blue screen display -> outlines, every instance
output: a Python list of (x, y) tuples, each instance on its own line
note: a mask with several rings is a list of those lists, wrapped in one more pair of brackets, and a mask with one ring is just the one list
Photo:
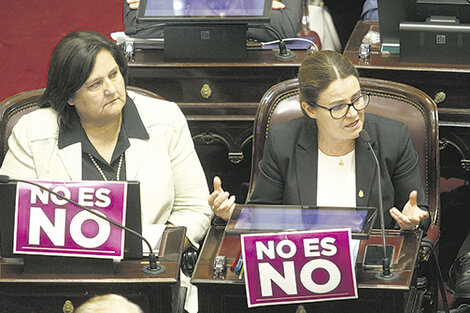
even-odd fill
[(264, 13), (265, 1), (255, 0), (148, 0), (144, 16), (167, 17), (173, 16), (186, 17), (262, 17)]
[(236, 230), (246, 229), (255, 230), (298, 230), (325, 229), (350, 228), (352, 232), (361, 232), (367, 217), (369, 211), (366, 209), (320, 208), (321, 209), (313, 208), (248, 208), (244, 207), (241, 211), (234, 228)]

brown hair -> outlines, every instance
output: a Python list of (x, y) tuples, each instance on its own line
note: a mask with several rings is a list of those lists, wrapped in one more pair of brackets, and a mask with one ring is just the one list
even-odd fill
[(47, 84), (45, 92), (38, 101), (39, 107), (51, 107), (57, 111), (59, 116), (59, 125), (61, 130), (66, 131), (70, 128), (70, 122), (72, 115), (76, 114), (75, 107), (68, 104), (67, 102), (82, 86), (88, 78), (94, 67), (97, 54), (103, 50), (110, 52), (117, 64), (125, 82), (127, 82), (128, 64), (124, 53), (116, 44), (97, 32), (84, 30), (80, 30), (71, 32), (60, 41), (54, 49), (51, 56), (47, 78)]
[(356, 76), (359, 80), (359, 75), (357, 70), (347, 57), (337, 52), (326, 50), (322, 50), (314, 53), (305, 58), (299, 69), (298, 78), (300, 89), (300, 98), (301, 102), (317, 102), (320, 93), (328, 87), (333, 81), (345, 78), (351, 75)]

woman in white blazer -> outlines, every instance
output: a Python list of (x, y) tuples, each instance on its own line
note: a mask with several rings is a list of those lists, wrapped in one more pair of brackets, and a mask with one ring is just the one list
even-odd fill
[(142, 224), (167, 224), (187, 227), (185, 247), (194, 246), (203, 238), (212, 218), (212, 212), (207, 203), (208, 189), (204, 173), (197, 157), (185, 118), (175, 103), (126, 92), (127, 70), (127, 61), (119, 47), (96, 32), (88, 31), (76, 31), (67, 35), (58, 43), (51, 56), (46, 89), (39, 101), (40, 109), (22, 117), (15, 126), (9, 139), (9, 150), (0, 169), (0, 173), (14, 178), (67, 181), (88, 180), (137, 180), (141, 184)]

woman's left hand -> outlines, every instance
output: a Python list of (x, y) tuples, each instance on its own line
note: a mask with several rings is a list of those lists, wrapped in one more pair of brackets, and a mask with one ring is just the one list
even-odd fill
[(414, 190), (410, 193), (408, 202), (405, 205), (402, 211), (401, 211), (394, 207), (389, 210), (390, 214), (399, 225), (401, 229), (408, 230), (416, 228), (419, 224), (422, 219), (428, 218), (429, 214), (428, 212), (419, 208), (417, 204), (417, 191)]
[(138, 9), (139, 4), (140, 0), (127, 0), (127, 4), (128, 3), (130, 9)]

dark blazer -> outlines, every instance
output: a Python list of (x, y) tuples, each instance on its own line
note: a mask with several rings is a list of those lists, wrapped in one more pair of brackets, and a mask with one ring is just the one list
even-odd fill
[[(302, 13), (301, 0), (283, 0), (282, 2), (286, 7), (281, 10), (272, 10), (270, 23), (267, 25), (278, 31), (282, 38), (295, 38), (301, 29), (301, 21)], [(278, 39), (272, 32), (265, 29), (255, 28), (248, 28), (247, 37), (255, 39), (262, 42), (265, 41), (276, 40)]]
[[(300, 25), (302, 11), (301, 8), (301, 0), (284, 0), (282, 1), (286, 6), (286, 8), (282, 10), (272, 10), (271, 16), (271, 20), (268, 26), (272, 27), (279, 32), (282, 38), (288, 38), (295, 37), (300, 32), (301, 24)], [(135, 27), (139, 28), (155, 24), (152, 22), (144, 22), (138, 23), (136, 18), (137, 10), (130, 9), (126, 0), (123, 0), (124, 28)], [(268, 41), (278, 39), (273, 33), (265, 29), (249, 28), (246, 36), (261, 41)], [(161, 28), (150, 28), (137, 31), (137, 34), (131, 36), (131, 37), (142, 38), (155, 38), (164, 36)]]
[[(303, 117), (275, 125), (271, 129), (265, 145), (263, 159), (259, 164), (259, 175), (249, 203), (316, 205), (317, 191), (317, 160), (318, 155), (317, 138), (317, 128), (315, 120)], [(395, 227), (395, 222), (387, 211), (394, 206), (401, 210), (407, 201), (412, 190), (418, 190), (418, 204), (422, 209), (427, 209), (427, 202), (422, 186), (419, 169), (418, 156), (412, 145), (407, 126), (401, 122), (370, 114), (366, 114), (364, 128), (369, 134), (372, 146), (379, 159), (381, 171), (381, 180), (383, 203), (385, 214), (385, 227), (390, 228)], [(355, 148), (356, 170), (356, 206), (378, 207), (378, 199), (376, 169), (374, 158), (365, 141), (360, 136), (356, 141)], [(376, 219), (376, 226), (379, 226), (379, 219)]]

